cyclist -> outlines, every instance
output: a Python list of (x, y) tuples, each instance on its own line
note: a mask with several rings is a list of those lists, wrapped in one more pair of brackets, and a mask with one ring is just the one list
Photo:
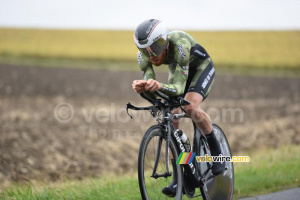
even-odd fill
[[(162, 92), (169, 96), (173, 96), (184, 95), (184, 98), (190, 102), (190, 105), (185, 106), (187, 116), (192, 119), (201, 130), (203, 130), (209, 144), (212, 156), (216, 156), (223, 155), (223, 150), (215, 135), (210, 118), (201, 108), (201, 104), (208, 95), (214, 81), (215, 71), (212, 60), (204, 48), (199, 44), (188, 34), (182, 31), (172, 31), (168, 32), (163, 23), (156, 19), (150, 19), (139, 24), (135, 30), (134, 37), (135, 44), (139, 50), (138, 55), (138, 62), (143, 74), (143, 80), (134, 80), (132, 86), (134, 90), (138, 93), (144, 92), (148, 95), (152, 96), (151, 92), (158, 91)], [(163, 64), (167, 64), (169, 68), (168, 84), (156, 81), (156, 79), (152, 65), (159, 66)], [(176, 192), (176, 173), (174, 172), (173, 179), (169, 186), (163, 188), (162, 192), (169, 196), (175, 196)], [(214, 162), (212, 168), (212, 173), (215, 175), (221, 174), (225, 167), (225, 163), (218, 162)], [(174, 123), (175, 130), (179, 128), (179, 120)], [(175, 158), (170, 160), (174, 169), (176, 164)], [(180, 109), (175, 109), (172, 113), (180, 113)]]

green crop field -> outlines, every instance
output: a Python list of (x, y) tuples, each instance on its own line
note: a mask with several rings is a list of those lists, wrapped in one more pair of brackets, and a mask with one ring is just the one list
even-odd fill
[[(234, 199), (282, 190), (300, 186), (300, 171), (299, 173), (300, 163), (299, 154), (300, 146), (287, 146), (276, 149), (269, 149), (252, 151), (248, 153), (246, 152), (239, 154), (240, 155), (250, 155), (250, 163), (235, 163), (235, 180)], [(125, 175), (121, 176), (111, 175), (101, 177), (97, 179), (89, 179), (82, 181), (76, 181), (66, 180), (62, 182), (49, 184), (43, 183), (32, 183), (27, 186), (23, 185), (17, 185), (8, 187), (0, 193), (0, 198), (5, 200), (20, 199), (31, 199), (48, 200), (52, 199), (69, 200), (75, 200), (79, 199), (94, 200), (100, 199), (113, 200), (119, 199), (126, 200), (140, 199), (140, 196), (137, 175)], [(186, 196), (182, 199), (188, 199)]]
[[(12, 29), (0, 28), (0, 62), (4, 62), (19, 59), (39, 59), (44, 58), (51, 59), (72, 59), (85, 60), (108, 61), (136, 61), (137, 50), (133, 41), (133, 31), (117, 31), (83, 30), (50, 30), (28, 29)], [(203, 32), (187, 31), (202, 45), (205, 47), (213, 59), (215, 64), (230, 67), (232, 66), (258, 68), (279, 68), (300, 69), (300, 31), (274, 31), (262, 32), (258, 31), (222, 32)]]

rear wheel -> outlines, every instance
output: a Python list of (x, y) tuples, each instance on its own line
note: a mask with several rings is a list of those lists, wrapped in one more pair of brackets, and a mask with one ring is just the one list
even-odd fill
[[(231, 162), (225, 162), (225, 171), (217, 176), (207, 181), (205, 185), (201, 188), (201, 193), (206, 195), (209, 199), (210, 200), (230, 200), (233, 198), (234, 182), (234, 170), (233, 163)], [(228, 156), (232, 157), (231, 151), (226, 137), (224, 133), (221, 128), (217, 125), (213, 123), (213, 128), (216, 136), (221, 145), (221, 148), (223, 148), (224, 156)], [(208, 163), (203, 163), (200, 168), (202, 175), (209, 166)], [(208, 149), (204, 149), (206, 145), (201, 145), (200, 154), (200, 155), (204, 157), (205, 151), (209, 151)]]
[[(160, 126), (156, 125), (149, 128), (145, 134), (141, 143), (139, 152), (138, 167), (138, 171), (139, 185), (142, 198), (143, 199), (151, 200), (170, 199), (170, 198), (162, 193), (162, 189), (170, 184), (173, 178), (174, 172), (171, 176), (154, 178), (152, 176), (155, 165), (156, 156), (158, 155), (159, 158), (156, 171), (157, 174), (162, 174), (166, 172), (166, 161), (165, 157), (166, 149), (166, 143), (165, 136)], [(182, 170), (180, 165), (176, 165), (176, 169), (174, 169), (169, 158), (169, 171), (172, 172), (177, 171), (177, 181), (176, 196), (174, 197), (176, 200), (180, 200), (182, 197)], [(178, 152), (175, 145), (173, 139), (171, 139), (169, 145), (171, 151), (174, 157), (175, 161), (178, 159)]]

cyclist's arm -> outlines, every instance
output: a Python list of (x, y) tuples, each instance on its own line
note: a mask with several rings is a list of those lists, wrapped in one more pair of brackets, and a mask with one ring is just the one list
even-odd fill
[(156, 78), (152, 65), (148, 58), (145, 56), (140, 52), (138, 52), (138, 63), (142, 72), (143, 76), (143, 79), (147, 81), (150, 79), (154, 79), (155, 80)]
[(179, 40), (179, 41), (175, 48), (177, 48), (174, 55), (175, 59), (176, 60), (178, 64), (174, 67), (169, 67), (169, 84), (161, 83), (162, 88), (159, 90), (169, 96), (177, 96), (183, 94), (184, 92), (188, 76), (188, 70), (190, 54), (190, 50), (191, 46), (189, 42), (187, 42), (183, 39), (184, 40)]
[[(147, 57), (145, 56), (140, 52), (138, 52), (138, 63), (142, 71), (143, 75), (143, 79), (146, 81), (148, 81), (150, 79), (156, 80), (156, 77), (154, 72), (153, 67), (151, 63)], [(150, 92), (151, 91), (145, 91), (147, 92), (143, 92), (151, 98), (156, 98), (156, 96), (155, 94)]]

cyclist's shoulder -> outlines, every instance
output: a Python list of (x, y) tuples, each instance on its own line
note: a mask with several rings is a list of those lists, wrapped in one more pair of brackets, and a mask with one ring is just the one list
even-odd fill
[(173, 45), (178, 45), (187, 46), (185, 45), (191, 46), (195, 46), (193, 45), (197, 44), (196, 40), (190, 35), (187, 33), (183, 31), (175, 30), (176, 31), (172, 31), (168, 32), (168, 36), (170, 44)]

